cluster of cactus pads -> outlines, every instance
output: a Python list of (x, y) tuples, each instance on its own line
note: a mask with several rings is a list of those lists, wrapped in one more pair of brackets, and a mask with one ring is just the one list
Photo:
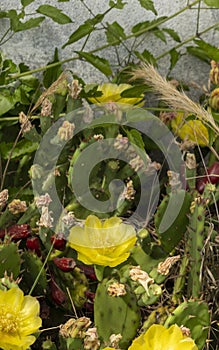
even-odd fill
[[(90, 180), (90, 188), (93, 196), (103, 202), (111, 199), (109, 186), (116, 175), (126, 184), (125, 192), (118, 198), (113, 212), (114, 216), (127, 216), (138, 206), (141, 177), (144, 172), (149, 173), (146, 189), (150, 188), (151, 174), (160, 169), (160, 164), (151, 160), (148, 153), (153, 155), (154, 145), (146, 151), (149, 140), (137, 130), (130, 130), (133, 123), (139, 118), (138, 111), (132, 110), (128, 115), (128, 126), (119, 124), (126, 112), (97, 109), (98, 118), (103, 118), (103, 124), (96, 122), (77, 134), (73, 142), (74, 125), (71, 112), (64, 121), (58, 118), (67, 97), (69, 84), (66, 77), (63, 73), (51, 96), (46, 96), (53, 105), (54, 119), (41, 115), (40, 120), (41, 136), (35, 127), (24, 133), (24, 138), (37, 142), (48, 131), (43, 151), (38, 153), (39, 164), (34, 164), (28, 171), (34, 187), (35, 197), (43, 199), (43, 204), (27, 194), (32, 201), (27, 208), (21, 201), (11, 201), (8, 205), (2, 201), (2, 212), (0, 216), (0, 288), (7, 289), (14, 283), (18, 283), (23, 291), (39, 298), (44, 328), (52, 328), (45, 333), (47, 337), (39, 336), (37, 348), (56, 350), (96, 350), (111, 347), (116, 349), (127, 350), (132, 342), (141, 332), (145, 332), (152, 324), (158, 323), (168, 327), (174, 324), (184, 327), (189, 331), (199, 350), (205, 349), (206, 342), (210, 342), (213, 335), (211, 325), (212, 321), (208, 301), (212, 299), (207, 294), (208, 275), (214, 280), (214, 274), (208, 266), (211, 243), (218, 239), (216, 229), (217, 222), (214, 218), (215, 203), (218, 199), (218, 184), (219, 163), (217, 162), (207, 169), (207, 174), (200, 180), (196, 181), (197, 167), (187, 167), (185, 179), (174, 186), (170, 179), (164, 175), (162, 180), (165, 184), (147, 228), (141, 222), (137, 225), (137, 241), (127, 260), (114, 268), (85, 265), (77, 259), (77, 252), (69, 246), (67, 241), (70, 228), (76, 224), (83, 225), (83, 221), (92, 211), (83, 207), (74, 194), (72, 182), (76, 164), (81, 172), (83, 163), (80, 159), (81, 152), (96, 144), (103, 153), (107, 145), (101, 140), (109, 138), (115, 141), (109, 146), (113, 149), (110, 160), (103, 160), (92, 169)], [(93, 110), (87, 104), (74, 115), (74, 122), (89, 124), (93, 117)], [(68, 96), (67, 112), (82, 105), (81, 98)], [(57, 196), (65, 209), (61, 213), (47, 193), (52, 194), (55, 187), (57, 188)], [(50, 130), (53, 122), (58, 120), (58, 127), (56, 136), (51, 137)], [(150, 126), (153, 116), (146, 113), (144, 123)], [(132, 166), (123, 163), (131, 161), (129, 155), (135, 157)], [(161, 139), (162, 133), (158, 127), (156, 136)], [(156, 197), (150, 190), (145, 196), (152, 194), (152, 201)], [(98, 214), (101, 219), (112, 214)], [(122, 147), (123, 157), (118, 158)], [(79, 172), (78, 182), (83, 181)], [(218, 308), (217, 300), (213, 307)], [(142, 207), (146, 206), (147, 197)], [(217, 332), (218, 319), (215, 326)]]

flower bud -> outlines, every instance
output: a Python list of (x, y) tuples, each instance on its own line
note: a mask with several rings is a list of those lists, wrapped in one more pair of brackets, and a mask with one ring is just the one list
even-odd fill
[(210, 78), (211, 83), (216, 85), (219, 84), (219, 62), (217, 62), (213, 60), (211, 62)]
[(55, 257), (53, 260), (54, 264), (62, 271), (64, 272), (68, 272), (73, 271), (76, 265), (75, 260), (72, 258), (63, 257), (61, 258)]
[(27, 209), (26, 202), (24, 201), (19, 200), (21, 199), (15, 199), (10, 202), (12, 203), (9, 203), (8, 208), (10, 212), (14, 215), (25, 212)]
[(217, 88), (213, 90), (210, 96), (209, 102), (210, 108), (211, 106), (214, 110), (219, 111), (219, 88)]

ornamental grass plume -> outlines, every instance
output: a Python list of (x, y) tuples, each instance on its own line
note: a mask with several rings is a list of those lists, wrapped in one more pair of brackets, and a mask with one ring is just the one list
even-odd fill
[(162, 325), (157, 324), (153, 324), (146, 332), (142, 334), (134, 340), (128, 350), (146, 350), (144, 349), (157, 350), (198, 350), (198, 348), (195, 344), (194, 340), (188, 336), (184, 336), (180, 327), (175, 324), (167, 329)]
[[(179, 92), (174, 85), (169, 82), (159, 74), (157, 70), (150, 64), (146, 63), (142, 63), (139, 68), (134, 69), (132, 73), (132, 80), (141, 79), (152, 88), (153, 91), (159, 95), (162, 100), (175, 110), (179, 110), (185, 112), (186, 115), (193, 115), (197, 117), (197, 119), (217, 133), (219, 133), (219, 128), (216, 124), (212, 115), (198, 104), (194, 102), (183, 92)], [(205, 137), (205, 135), (202, 136)]]
[(35, 297), (29, 296), (24, 296), (23, 292), (19, 287), (14, 287), (6, 291), (4, 290), (0, 290), (0, 348), (4, 350), (25, 350), (30, 348), (28, 347), (35, 342), (36, 338), (32, 334), (37, 332), (41, 326), (42, 322), (41, 318), (39, 316), (39, 312), (40, 308), (39, 303)]
[(123, 223), (121, 219), (117, 217), (112, 217), (102, 222), (99, 218), (94, 215), (89, 215), (86, 220), (83, 228), (79, 226), (75, 226), (70, 230), (69, 241), (69, 246), (78, 252), (78, 259), (84, 263), (89, 265), (91, 264), (114, 267), (127, 260), (130, 254), (130, 250), (134, 245), (137, 239), (135, 230), (133, 226)]
[(97, 97), (89, 97), (88, 99), (91, 103), (96, 104), (100, 104), (113, 102), (117, 102), (121, 104), (125, 104), (136, 105), (140, 107), (144, 104), (142, 101), (144, 96), (143, 94), (138, 97), (122, 97), (121, 94), (126, 90), (132, 88), (132, 85), (128, 84), (119, 84), (119, 85), (112, 83), (105, 83), (103, 84), (98, 86), (97, 91), (98, 92), (102, 92), (102, 95)]

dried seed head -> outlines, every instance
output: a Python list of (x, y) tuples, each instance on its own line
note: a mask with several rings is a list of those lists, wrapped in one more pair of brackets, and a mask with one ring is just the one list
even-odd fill
[(135, 281), (139, 282), (144, 288), (147, 294), (149, 295), (148, 286), (149, 284), (154, 283), (154, 281), (153, 279), (149, 277), (148, 273), (142, 270), (141, 270), (140, 266), (134, 266), (130, 269), (130, 273), (129, 273), (132, 280)]
[(115, 283), (110, 284), (108, 288), (107, 289), (107, 293), (111, 296), (116, 297), (121, 296), (126, 294), (125, 285), (117, 282), (113, 282)]
[(158, 265), (157, 272), (163, 275), (168, 275), (171, 267), (172, 267), (174, 263), (178, 261), (180, 259), (180, 255), (175, 256), (169, 257), (164, 261), (159, 263)]
[(129, 161), (129, 163), (132, 169), (137, 172), (141, 169), (144, 168), (144, 164), (145, 165), (143, 160), (138, 154), (137, 156)]
[(100, 342), (98, 338), (97, 331), (96, 327), (92, 327), (94, 328), (90, 328), (86, 331), (84, 341), (84, 349), (87, 350), (95, 350), (99, 349), (100, 345)]
[(120, 197), (120, 199), (127, 199), (129, 201), (133, 200), (136, 192), (133, 185), (133, 181), (131, 180), (130, 179), (127, 183), (125, 188), (123, 192)]
[(195, 154), (188, 152), (187, 151), (185, 163), (187, 168), (191, 170), (193, 169), (197, 169), (195, 168), (197, 167)]
[(123, 136), (122, 134), (118, 134), (114, 142), (114, 148), (118, 150), (122, 150), (120, 149), (126, 150), (128, 146), (129, 142), (128, 138)]
[(65, 338), (84, 338), (85, 336), (86, 331), (90, 325), (91, 324), (91, 320), (89, 318), (85, 317), (81, 317), (77, 319), (72, 318), (68, 320), (65, 324), (61, 326), (60, 331), (60, 335)]
[(76, 220), (73, 212), (68, 212), (67, 214), (62, 217), (62, 221), (65, 226), (69, 228), (71, 227), (75, 224)]
[(170, 170), (168, 170), (167, 173), (169, 180), (169, 185), (170, 185), (172, 190), (174, 191), (182, 188), (182, 182), (180, 180), (180, 174)]
[(45, 195), (41, 195), (41, 196), (35, 198), (35, 203), (38, 208), (40, 208), (44, 206), (48, 207), (49, 205), (52, 201), (52, 200), (49, 194), (47, 192)]
[(8, 191), (6, 188), (4, 191), (3, 189), (0, 193), (0, 209), (4, 207), (6, 205), (8, 198)]
[(43, 206), (42, 209), (42, 211), (40, 219), (38, 223), (37, 222), (38, 226), (43, 227), (51, 228), (53, 225), (52, 226), (53, 220), (53, 219), (51, 215), (51, 211), (50, 213), (47, 206)]
[(119, 343), (122, 338), (122, 335), (120, 334), (112, 334), (109, 339), (110, 341), (110, 346), (114, 348), (115, 349), (119, 349)]
[(70, 122), (66, 120), (67, 121), (64, 121), (62, 125), (58, 130), (58, 135), (59, 139), (63, 141), (67, 141), (71, 140), (74, 134), (75, 124)]
[(28, 118), (24, 113), (25, 112), (20, 112), (19, 115), (19, 121), (21, 125), (21, 129), (22, 133), (25, 133), (31, 130), (32, 126), (31, 123)]
[(78, 80), (76, 79), (75, 79), (70, 83), (68, 84), (68, 88), (70, 97), (72, 97), (72, 99), (77, 99), (82, 89), (82, 86), (80, 85)]
[(41, 111), (41, 115), (42, 117), (46, 117), (51, 116), (52, 112), (52, 102), (47, 98), (45, 98), (42, 102)]
[(8, 208), (11, 213), (15, 215), (26, 211), (27, 209), (26, 202), (24, 201), (19, 200), (21, 199), (14, 199), (10, 204), (9, 202)]
[(216, 124), (214, 119), (212, 115), (198, 104), (193, 101), (183, 92), (179, 92), (174, 85), (169, 82), (159, 74), (157, 70), (150, 64), (142, 63), (139, 68), (133, 70), (132, 80), (137, 79), (141, 79), (152, 88), (154, 92), (158, 94), (162, 100), (166, 102), (169, 106), (175, 110), (179, 110), (189, 114), (196, 115), (198, 119), (218, 133), (219, 132), (219, 128)]
[(93, 137), (95, 141), (102, 141), (104, 138), (105, 137), (101, 134), (95, 134)]
[(190, 329), (182, 325), (181, 327), (180, 325), (180, 328), (182, 332), (183, 336), (190, 337), (191, 336), (191, 332)]

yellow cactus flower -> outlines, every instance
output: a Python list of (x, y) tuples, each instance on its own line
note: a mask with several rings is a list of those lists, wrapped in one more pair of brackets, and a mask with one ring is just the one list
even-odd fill
[(195, 344), (194, 340), (189, 337), (183, 335), (182, 331), (181, 331), (180, 327), (175, 324), (168, 329), (163, 326), (158, 324), (153, 324), (149, 329), (134, 340), (128, 350), (142, 350), (146, 349), (155, 350), (198, 350), (198, 348)]
[(94, 215), (89, 215), (85, 222), (84, 228), (75, 225), (70, 231), (69, 240), (69, 245), (78, 252), (78, 260), (79, 260), (88, 265), (93, 264), (114, 267), (125, 261), (130, 256), (130, 250), (134, 245), (136, 241), (136, 233), (134, 228), (130, 225), (122, 223), (121, 219), (117, 217), (112, 217), (101, 222), (99, 218)]
[(190, 116), (185, 116), (183, 112), (178, 112), (180, 113), (177, 113), (174, 119), (172, 119), (171, 123), (171, 127), (174, 133), (182, 139), (180, 140), (186, 141), (190, 141), (201, 146), (207, 146), (209, 143), (209, 136), (208, 131), (205, 125), (199, 120), (185, 120)]
[(98, 97), (88, 98), (91, 103), (95, 104), (99, 104), (113, 102), (117, 102), (120, 104), (125, 104), (136, 105), (140, 107), (144, 104), (142, 100), (144, 96), (143, 94), (138, 97), (125, 97), (121, 97), (121, 93), (126, 90), (133, 87), (129, 84), (119, 84), (119, 85), (112, 83), (105, 83), (103, 84), (98, 86), (97, 91), (103, 92), (102, 93), (102, 95)]
[(4, 350), (24, 350), (28, 349), (30, 345), (34, 343), (36, 339), (32, 334), (38, 331), (41, 326), (42, 322), (39, 316), (39, 310), (40, 308), (39, 303), (34, 297), (30, 296), (24, 296), (23, 292), (19, 287), (14, 287), (7, 291), (0, 290), (0, 348)]

